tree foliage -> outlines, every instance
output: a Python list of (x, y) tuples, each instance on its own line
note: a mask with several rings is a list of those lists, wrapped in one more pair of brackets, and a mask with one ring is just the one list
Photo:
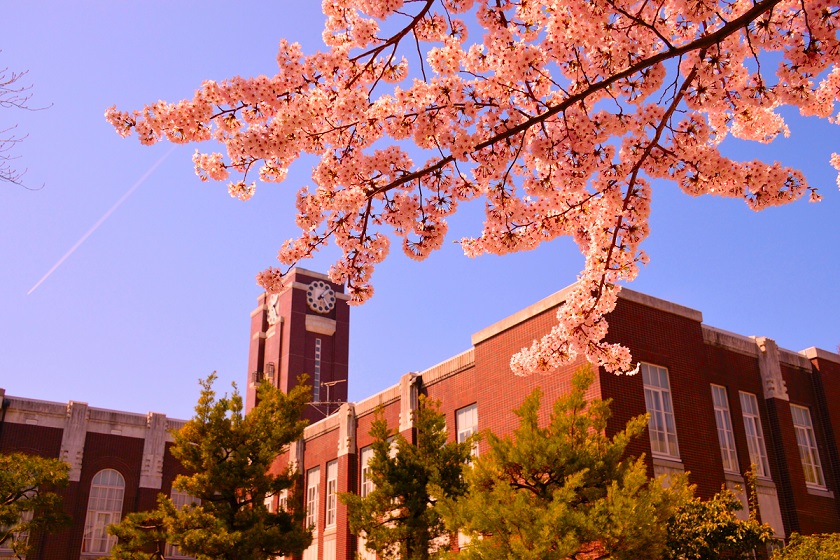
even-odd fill
[(199, 500), (199, 504), (177, 509), (168, 497), (160, 495), (156, 510), (131, 514), (110, 530), (120, 538), (120, 543), (112, 549), (111, 558), (152, 559), (163, 558), (166, 543), (177, 545), (182, 552), (203, 560), (263, 560), (273, 557), (300, 553), (311, 543), (311, 533), (304, 527), (301, 507), (272, 513), (265, 505), (265, 498), (293, 488), (298, 474), (290, 470), (274, 475), (270, 469), (280, 449), (302, 437), (305, 422), (299, 418), (310, 397), (310, 387), (303, 381), (288, 394), (264, 382), (259, 389), (259, 402), (246, 417), (243, 413), (243, 401), (235, 386), (232, 395), (217, 398), (212, 386), (217, 376), (213, 374), (201, 382), (202, 390), (193, 418), (174, 434), (172, 453), (192, 475), (177, 477), (173, 486)]
[(624, 430), (608, 438), (605, 431), (610, 414), (608, 401), (597, 399), (586, 402), (585, 393), (595, 377), (588, 367), (573, 374), (570, 391), (555, 402), (547, 425), (541, 428), (539, 420), (541, 393), (537, 388), (516, 412), (521, 424), (509, 437), (486, 434), (490, 449), (476, 460), (467, 477), (468, 491), (463, 498), (447, 502), (449, 524), (472, 537), (468, 547), (460, 553), (466, 558), (543, 560), (575, 558), (649, 559), (678, 558), (692, 559), (721, 557), (703, 555), (707, 549), (726, 554), (749, 548), (770, 530), (753, 521), (745, 523), (733, 518), (737, 500), (729, 493), (722, 493), (707, 503), (695, 498), (685, 475), (672, 475), (666, 485), (662, 479), (649, 480), (644, 460), (624, 456), (629, 441), (643, 433), (648, 421), (645, 414), (631, 419)]
[[(632, 280), (647, 257), (640, 248), (648, 233), (653, 180), (671, 180), (690, 196), (706, 194), (743, 199), (752, 210), (788, 203), (810, 192), (812, 201), (820, 198), (801, 172), (777, 162), (735, 161), (719, 148), (726, 137), (765, 143), (790, 133), (779, 109), (787, 105), (805, 115), (831, 119), (840, 96), (838, 23), (840, 12), (837, 0), (659, 0), (335, 0), (323, 3), (325, 51), (305, 56), (298, 44), (280, 41), (276, 75), (203, 82), (193, 99), (175, 103), (157, 102), (130, 112), (110, 108), (105, 116), (124, 137), (135, 131), (142, 143), (218, 141), (227, 152), (195, 153), (195, 168), (202, 180), (229, 180), (230, 195), (247, 200), (254, 192), (257, 182), (283, 182), (289, 166), (305, 153), (321, 157), (312, 174), (314, 186), (299, 190), (297, 208), (301, 236), (284, 244), (278, 258), (285, 267), (310, 256), (333, 238), (344, 254), (329, 272), (359, 302), (372, 295), (371, 272), (388, 254), (392, 236), (401, 241), (404, 253), (420, 260), (442, 245), (449, 220), (467, 200), (484, 199), (486, 213), (483, 230), (459, 241), (468, 256), (526, 251), (562, 235), (574, 239), (586, 261), (576, 289), (565, 298), (554, 331), (512, 360), (516, 373), (549, 372), (581, 355), (613, 372), (630, 370), (629, 350), (603, 341), (607, 328), (603, 315), (615, 307), (619, 282)], [(286, 269), (270, 269), (258, 277), (268, 291), (280, 290)], [(840, 155), (834, 154), (830, 163), (840, 170)]]
[[(768, 525), (758, 523), (755, 515), (757, 510), (753, 507), (747, 520), (739, 519), (736, 513), (744, 507), (733, 491), (724, 488), (709, 501), (694, 497), (683, 503), (669, 521), (668, 528), (668, 560), (716, 560), (721, 558), (734, 559), (743, 559), (754, 558), (753, 551), (762, 545), (774, 541), (773, 529)], [(755, 492), (754, 485), (749, 492)]]
[(840, 533), (819, 534), (804, 536), (797, 533), (793, 533), (790, 538), (786, 547), (774, 552), (771, 560), (835, 560), (840, 557)]
[(415, 421), (416, 431), (416, 446), (400, 434), (394, 435), (380, 411), (371, 428), (373, 456), (368, 464), (370, 477), (375, 489), (365, 497), (350, 493), (340, 495), (341, 501), (347, 505), (350, 529), (353, 533), (364, 534), (368, 548), (377, 552), (380, 558), (411, 560), (421, 560), (440, 557), (448, 548), (449, 534), (437, 506), (439, 498), (450, 499), (460, 496), (467, 488), (461, 473), (470, 459), (474, 438), (462, 443), (447, 441), (445, 417), (439, 410), (439, 403), (433, 402), (421, 395)]
[(18, 452), (7, 454), (0, 454), (0, 543), (13, 551), (17, 557), (22, 558), (32, 551), (33, 541), (30, 537), (34, 533), (56, 529), (69, 523), (70, 519), (64, 511), (62, 497), (54, 491), (66, 487), (68, 483), (69, 465), (61, 460)]

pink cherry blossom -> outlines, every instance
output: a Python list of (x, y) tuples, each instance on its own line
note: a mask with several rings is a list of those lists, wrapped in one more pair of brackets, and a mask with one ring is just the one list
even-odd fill
[[(571, 236), (586, 262), (577, 284), (557, 313), (557, 324), (548, 335), (512, 358), (516, 374), (547, 373), (580, 356), (617, 373), (633, 369), (628, 349), (604, 342), (609, 327), (605, 316), (615, 307), (620, 283), (633, 280), (648, 257), (640, 248), (647, 235), (653, 179), (673, 180), (686, 194), (742, 198), (752, 210), (793, 202), (807, 193), (813, 202), (821, 197), (800, 172), (779, 162), (735, 161), (718, 150), (726, 136), (763, 143), (791, 134), (778, 109), (795, 106), (801, 114), (833, 121), (840, 92), (839, 0), (471, 0), (323, 0), (325, 51), (304, 55), (299, 45), (281, 41), (276, 75), (203, 82), (192, 100), (157, 102), (130, 113), (109, 107), (105, 117), (123, 137), (135, 132), (142, 143), (215, 141), (225, 152), (195, 153), (195, 170), (202, 180), (229, 181), (230, 196), (248, 200), (259, 182), (283, 182), (290, 166), (304, 153), (320, 157), (312, 172), (313, 185), (300, 187), (297, 200), (298, 238), (284, 242), (277, 257), (285, 268), (264, 270), (257, 279), (270, 292), (282, 288), (285, 270), (333, 241), (344, 255), (329, 270), (332, 280), (346, 284), (355, 303), (372, 297), (371, 275), (397, 238), (410, 258), (422, 259), (441, 246), (448, 229), (447, 220), (464, 201), (483, 198), (486, 209), (482, 231), (459, 241), (467, 256), (525, 251), (560, 236)], [(840, 171), (840, 155), (833, 154), (830, 164)]]

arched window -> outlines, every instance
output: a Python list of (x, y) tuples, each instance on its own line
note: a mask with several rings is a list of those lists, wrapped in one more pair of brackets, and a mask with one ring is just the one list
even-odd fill
[(125, 487), (124, 477), (117, 471), (110, 468), (97, 472), (92, 481), (88, 503), (82, 547), (82, 553), (108, 553), (116, 542), (116, 537), (108, 534), (106, 528), (111, 524), (118, 523), (122, 516), (122, 510)]

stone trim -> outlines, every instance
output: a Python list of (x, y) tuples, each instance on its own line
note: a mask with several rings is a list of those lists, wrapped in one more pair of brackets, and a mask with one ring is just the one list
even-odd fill
[(703, 319), (702, 312), (670, 301), (658, 298), (623, 287), (618, 294), (619, 298), (646, 306), (655, 309), (683, 317), (698, 322), (702, 323)]
[(797, 352), (781, 348), (779, 348), (779, 355), (781, 363), (809, 371), (811, 371), (812, 366), (808, 358)]
[(379, 406), (386, 406), (396, 401), (400, 398), (400, 385), (398, 384), (386, 389), (363, 400), (356, 403), (356, 415), (359, 417), (372, 412)]
[(309, 314), (305, 315), (305, 327), (307, 331), (327, 336), (331, 336), (335, 334), (336, 328), (336, 321), (325, 317)]
[(472, 335), (472, 344), (475, 346), (484, 341), (529, 319), (562, 304), (574, 286), (569, 286), (493, 324), (483, 329)]
[(429, 386), (444, 380), (474, 366), (474, 349), (472, 348), (461, 353), (420, 372), (424, 386)]
[(140, 487), (160, 489), (162, 477), (162, 465), (166, 443), (174, 441), (171, 431), (182, 428), (187, 421), (167, 418), (164, 414), (151, 412), (146, 415), (108, 409), (90, 407), (87, 403), (72, 401), (62, 403), (9, 396), (5, 398), (5, 390), (0, 389), (7, 404), (5, 422), (12, 424), (23, 424), (62, 429), (62, 436), (59, 457), (71, 465), (69, 476), (71, 481), (79, 482), (87, 433), (97, 433), (133, 437), (144, 440), (144, 447)]
[(356, 450), (356, 433), (357, 421), (355, 411), (355, 405), (352, 403), (343, 403), (340, 408), (337, 415), (339, 419), (339, 436), (338, 451), (337, 458), (349, 454), (355, 454)]
[(407, 373), (402, 376), (400, 382), (400, 405), (399, 428), (399, 433), (412, 429), (416, 418), (416, 411), (419, 405), (419, 383), (421, 379), (418, 373)]
[[(491, 325), (472, 335), (472, 345), (476, 345), (539, 314), (558, 306), (564, 302), (575, 286), (571, 285), (518, 312)], [(622, 287), (618, 294), (618, 298), (637, 303), (655, 309), (687, 318), (694, 321), (702, 322), (702, 312), (681, 305)]]
[(69, 476), (69, 482), (80, 482), (87, 427), (88, 403), (70, 401), (66, 407), (66, 419), (62, 435), (59, 458), (70, 465)]
[(806, 485), (807, 493), (811, 495), (817, 496), (834, 499), (834, 495), (833, 491), (826, 489), (828, 488), (823, 488), (808, 486)]
[(718, 347), (755, 358), (760, 354), (753, 338), (710, 326), (705, 324), (701, 326), (704, 343), (709, 345)]
[(305, 440), (309, 440), (314, 439), (328, 432), (339, 428), (339, 415), (333, 414), (317, 422), (309, 425), (304, 429), (303, 438)]
[(164, 458), (167, 435), (166, 430), (167, 426), (166, 415), (150, 412), (147, 416), (146, 428), (141, 466), (141, 474), (139, 486), (143, 488), (161, 489)]
[(799, 353), (803, 355), (808, 359), (817, 359), (829, 361), (840, 364), (840, 354), (814, 347), (810, 347), (799, 352)]
[(776, 398), (781, 400), (788, 401), (789, 399), (785, 382), (782, 375), (780, 361), (780, 352), (774, 340), (764, 337), (755, 337), (755, 343), (759, 351), (759, 368), (762, 381), (764, 399)]

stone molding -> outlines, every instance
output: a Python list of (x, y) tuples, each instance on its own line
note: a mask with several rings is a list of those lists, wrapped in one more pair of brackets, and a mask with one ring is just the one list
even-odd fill
[(789, 401), (786, 385), (782, 376), (780, 361), (780, 352), (774, 340), (764, 337), (756, 337), (755, 342), (759, 352), (758, 359), (764, 394), (765, 399), (775, 398), (786, 401)]
[(355, 412), (355, 407), (353, 403), (343, 403), (338, 411), (339, 425), (338, 457), (350, 454), (355, 454), (356, 448), (356, 430), (357, 422)]

